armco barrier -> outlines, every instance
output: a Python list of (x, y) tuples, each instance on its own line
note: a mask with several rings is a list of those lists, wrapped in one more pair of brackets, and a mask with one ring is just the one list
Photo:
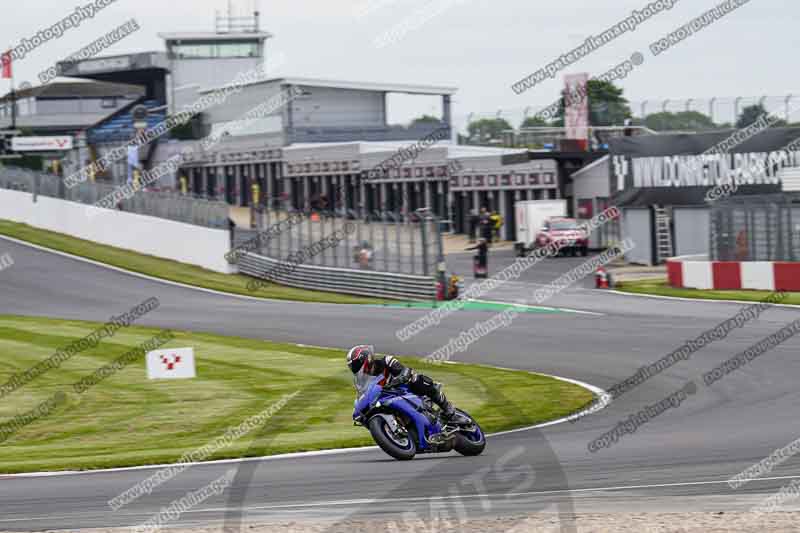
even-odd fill
[(435, 298), (436, 291), (434, 278), (430, 276), (418, 276), (402, 274), (307, 265), (298, 265), (290, 268), (278, 266), (280, 262), (274, 259), (251, 253), (244, 253), (238, 262), (239, 272), (260, 279), (266, 272), (270, 272), (269, 279), (281, 284), (308, 289), (328, 291), (358, 295), (398, 299), (431, 300)]
[(800, 291), (800, 262), (730, 262), (708, 261), (707, 257), (688, 256), (672, 258), (667, 261), (667, 269), (669, 284), (677, 288), (685, 288), (727, 290), (741, 289), (779, 291)]

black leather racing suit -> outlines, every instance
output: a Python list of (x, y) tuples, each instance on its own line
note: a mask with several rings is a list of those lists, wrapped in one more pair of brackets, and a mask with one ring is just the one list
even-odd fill
[(366, 371), (368, 375), (377, 376), (383, 374), (387, 381), (388, 386), (395, 384), (407, 383), (410, 391), (419, 396), (424, 396), (428, 398), (439, 407), (445, 417), (453, 417), (454, 409), (441, 390), (441, 386), (436, 384), (430, 377), (414, 372), (409, 368), (403, 365), (394, 357), (390, 356), (373, 357), (368, 361)]

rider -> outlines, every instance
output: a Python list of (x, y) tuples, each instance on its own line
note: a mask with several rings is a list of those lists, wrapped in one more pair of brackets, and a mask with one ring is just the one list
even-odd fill
[(347, 355), (347, 364), (354, 375), (363, 370), (366, 374), (373, 376), (383, 375), (387, 380), (384, 386), (388, 388), (400, 384), (407, 383), (411, 392), (419, 396), (426, 396), (440, 408), (442, 417), (448, 421), (457, 421), (461, 419), (457, 414), (451, 402), (448, 401), (441, 389), (441, 385), (435, 382), (429, 377), (419, 374), (404, 366), (394, 356), (376, 356), (373, 345), (360, 345), (351, 348)]

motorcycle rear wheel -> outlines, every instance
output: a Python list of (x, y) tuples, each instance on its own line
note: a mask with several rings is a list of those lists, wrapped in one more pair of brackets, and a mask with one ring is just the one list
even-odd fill
[(374, 440), (383, 451), (392, 457), (398, 460), (410, 460), (414, 458), (417, 450), (413, 432), (409, 430), (404, 438), (399, 436), (394, 433), (386, 420), (381, 416), (375, 416), (369, 420), (368, 425), (369, 430)]
[(471, 420), (474, 425), (474, 430), (470, 432), (460, 431), (456, 436), (454, 443), (454, 449), (459, 453), (465, 456), (475, 456), (479, 455), (484, 451), (486, 444), (485, 435), (477, 422), (469, 414), (462, 410), (456, 409), (457, 412)]

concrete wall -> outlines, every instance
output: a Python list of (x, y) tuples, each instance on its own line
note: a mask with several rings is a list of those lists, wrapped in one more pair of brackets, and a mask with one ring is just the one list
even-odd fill
[(34, 204), (30, 193), (0, 189), (0, 218), (5, 219), (99, 243), (202, 267), (219, 273), (232, 273), (236, 270), (224, 260), (224, 255), (230, 251), (228, 231), (208, 228), (147, 216), (97, 208), (92, 206), (40, 196)]
[(629, 238), (634, 241), (636, 247), (625, 254), (625, 260), (632, 263), (648, 265), (652, 265), (652, 251), (653, 247), (652, 238), (652, 225), (650, 208), (627, 208), (623, 210), (622, 227), (622, 240)]
[[(610, 157), (590, 165), (588, 168), (573, 174), (572, 192), (573, 198), (572, 211), (577, 217), (579, 201), (584, 200), (592, 200), (593, 212), (595, 216), (602, 210), (601, 202), (597, 199), (610, 197)], [(590, 237), (590, 248), (602, 248), (605, 244), (601, 238), (602, 231), (595, 231)]]
[(379, 127), (385, 125), (385, 94), (380, 92), (360, 90), (341, 89), (320, 87), (302, 87), (308, 94), (296, 99), (293, 103), (293, 124), (294, 128), (319, 127), (339, 127), (352, 126)]
[(333, 143), (326, 145), (304, 146), (291, 146), (284, 148), (284, 162), (289, 163), (300, 163), (310, 161), (362, 161), (362, 168), (366, 169), (370, 167), (364, 161), (365, 157), (360, 150), (360, 143), (355, 142), (353, 143)]
[(573, 212), (577, 213), (578, 201), (599, 198), (607, 198), (611, 196), (610, 191), (609, 177), (610, 173), (610, 159), (606, 159), (605, 161), (599, 162), (591, 168), (579, 174), (573, 174)]
[(220, 87), (233, 82), (239, 74), (243, 74), (255, 69), (264, 62), (264, 58), (254, 57), (250, 58), (185, 59), (176, 59), (170, 60), (171, 80), (171, 86), (168, 90), (168, 97), (171, 111), (175, 112), (192, 103), (203, 96), (196, 91), (216, 87)]
[(708, 207), (677, 207), (673, 209), (674, 227), (675, 249), (677, 256), (701, 254), (709, 254), (710, 214)]
[[(297, 128), (346, 127), (385, 127), (385, 96), (382, 92), (300, 86), (307, 94), (296, 98), (287, 106), (282, 107), (268, 117), (264, 117), (253, 124), (246, 130), (237, 131), (235, 135), (279, 132), (288, 126), (288, 111), (287, 107), (291, 106), (292, 126)], [(241, 93), (229, 96), (223, 105), (216, 106), (206, 111), (207, 121), (213, 128), (223, 127), (227, 123), (237, 121), (249, 111), (280, 93), (281, 85), (276, 82), (259, 84), (243, 88)]]
[(286, 107), (279, 108), (271, 115), (247, 122), (241, 122), (242, 117), (246, 115), (249, 111), (266, 102), (280, 93), (281, 87), (279, 83), (265, 83), (246, 87), (239, 94), (231, 94), (223, 104), (214, 106), (205, 112), (207, 124), (212, 127), (212, 132), (216, 132), (218, 128), (232, 128), (232, 135), (237, 136), (281, 132), (284, 127), (284, 115), (286, 111)]

